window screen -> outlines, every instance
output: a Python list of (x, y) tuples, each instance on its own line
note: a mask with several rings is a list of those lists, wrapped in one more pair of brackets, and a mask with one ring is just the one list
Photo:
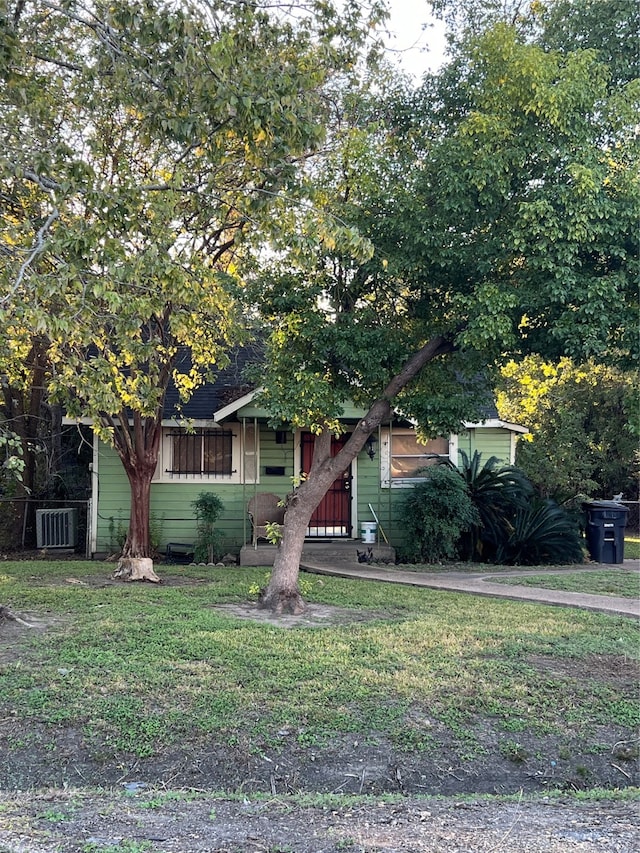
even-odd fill
[(392, 479), (416, 478), (420, 476), (420, 470), (430, 465), (435, 464), (449, 456), (449, 443), (448, 438), (439, 438), (431, 440), (425, 444), (419, 443), (414, 433), (392, 433), (391, 474)]

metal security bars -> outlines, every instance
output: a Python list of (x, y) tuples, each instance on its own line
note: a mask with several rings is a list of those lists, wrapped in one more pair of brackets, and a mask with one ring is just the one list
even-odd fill
[(226, 476), (233, 474), (232, 455), (233, 433), (229, 431), (219, 430), (198, 429), (191, 433), (179, 432), (171, 433), (171, 466), (167, 471), (173, 475)]

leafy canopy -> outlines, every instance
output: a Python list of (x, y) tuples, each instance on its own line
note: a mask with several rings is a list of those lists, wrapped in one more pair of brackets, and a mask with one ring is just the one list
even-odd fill
[(345, 398), (367, 406), (420, 347), (433, 336), (444, 336), (452, 352), (424, 367), (419, 376), (398, 395), (397, 406), (429, 436), (449, 431), (479, 412), (485, 380), (506, 357), (538, 352), (549, 358), (595, 359), (625, 365), (638, 357), (638, 216), (640, 193), (636, 165), (640, 143), (636, 131), (640, 88), (636, 79), (619, 88), (611, 85), (611, 70), (595, 50), (554, 50), (528, 40), (515, 28), (499, 22), (464, 45), (464, 55), (413, 91), (401, 81), (379, 78), (377, 90), (341, 92), (330, 154), (314, 174), (318, 203), (369, 240), (372, 255), (355, 255), (327, 241), (308, 247), (306, 255), (281, 252), (252, 294), (271, 330), (266, 379), (266, 401), (279, 418), (315, 428), (326, 422), (336, 429)]
[[(325, 106), (322, 88), (330, 75), (349, 67), (368, 36), (356, 3), (347, 3), (341, 12), (333, 3), (313, 2), (304, 6), (212, 2), (202, 5), (123, 0), (108, 4), (27, 2), (12, 3), (1, 20), (0, 175), (3, 197), (0, 243), (5, 261), (0, 279), (0, 321), (16, 344), (3, 352), (7, 372), (32, 331), (49, 338), (54, 389), (74, 413), (109, 420), (126, 411), (152, 418), (159, 410), (170, 377), (186, 399), (211, 366), (224, 364), (227, 349), (242, 334), (237, 301), (248, 241), (279, 231), (281, 219), (273, 216), (274, 200), (303, 198), (297, 163), (323, 143)], [(191, 351), (186, 368), (175, 358), (183, 346)], [(371, 16), (376, 20), (381, 10), (376, 2)]]
[(625, 372), (591, 362), (578, 366), (567, 358), (552, 364), (538, 357), (529, 357), (518, 363), (511, 361), (502, 370), (497, 401), (501, 417), (528, 425), (530, 432), (519, 440), (517, 451), (517, 462), (542, 496), (564, 501), (581, 494), (608, 499), (621, 491), (631, 500), (638, 492), (638, 436), (640, 432), (638, 401), (638, 377), (636, 372)]

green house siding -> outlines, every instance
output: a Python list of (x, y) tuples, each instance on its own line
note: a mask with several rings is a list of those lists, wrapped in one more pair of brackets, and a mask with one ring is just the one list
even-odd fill
[[(511, 455), (512, 432), (503, 428), (472, 428), (457, 436), (457, 465), (461, 464), (460, 450), (471, 456), (477, 450), (484, 460), (495, 456), (506, 464), (510, 463)], [(392, 545), (401, 550), (406, 543), (406, 534), (402, 520), (402, 509), (410, 486), (399, 487), (385, 487), (375, 490), (375, 501), (371, 501), (384, 532)], [(367, 514), (360, 520), (373, 520), (369, 509)]]
[(380, 494), (380, 465), (379, 454), (372, 461), (365, 453), (361, 453), (357, 460), (356, 469), (357, 473), (355, 485), (356, 501), (355, 512), (352, 517), (353, 528), (351, 533), (355, 537), (360, 537), (361, 523), (375, 520), (369, 505), (373, 507), (374, 511), (378, 514)]
[[(245, 423), (235, 422), (232, 427), (238, 436), (257, 425), (259, 434), (258, 482), (255, 482), (255, 467), (246, 469), (253, 475), (250, 482), (238, 483), (184, 480), (177, 479), (152, 483), (151, 496), (152, 525), (159, 533), (159, 549), (162, 553), (170, 542), (194, 543), (196, 539), (196, 521), (191, 504), (202, 491), (212, 491), (219, 495), (225, 507), (218, 526), (222, 534), (224, 550), (237, 554), (242, 545), (252, 539), (247, 509), (248, 500), (257, 492), (272, 492), (282, 498), (291, 490), (292, 479), (299, 471), (299, 445), (290, 431), (279, 435), (265, 424), (248, 418)], [(405, 539), (401, 517), (402, 505), (407, 493), (407, 487), (381, 487), (381, 455), (379, 448), (373, 460), (363, 451), (353, 465), (352, 497), (352, 536), (359, 539), (362, 523), (374, 520), (373, 509), (390, 544), (402, 549)], [(94, 512), (95, 530), (94, 551), (103, 554), (117, 550), (117, 534), (126, 530), (129, 519), (130, 495), (128, 481), (115, 450), (99, 442), (94, 457), (94, 498), (98, 501)], [(477, 449), (486, 459), (494, 455), (508, 463), (510, 459), (512, 434), (509, 430), (498, 428), (473, 428), (457, 436), (458, 458), (461, 450), (471, 455)]]
[[(168, 543), (194, 543), (197, 535), (196, 524), (192, 503), (202, 491), (212, 491), (219, 495), (225, 507), (217, 526), (222, 533), (224, 550), (237, 553), (242, 544), (251, 539), (251, 529), (246, 507), (251, 497), (256, 491), (271, 491), (283, 497), (291, 487), (291, 473), (287, 476), (263, 478), (261, 483), (239, 484), (195, 481), (153, 482), (151, 488), (151, 505), (152, 527), (159, 534), (159, 550), (164, 552)], [(99, 493), (95, 549), (99, 554), (116, 550), (118, 531), (126, 530), (129, 521), (130, 503), (129, 483), (114, 449), (100, 443), (97, 474), (99, 483)], [(266, 466), (265, 455), (261, 460), (261, 469)]]
[[(477, 449), (485, 461), (493, 455), (508, 465), (511, 457), (511, 445), (513, 433), (505, 429), (495, 428), (473, 428), (458, 435), (458, 453), (463, 450), (470, 458)], [(459, 465), (461, 460), (459, 456)]]
[(129, 519), (130, 493), (128, 481), (118, 456), (110, 446), (98, 442), (97, 447), (94, 451), (93, 486), (94, 501), (97, 505), (93, 508), (97, 515), (94, 521), (96, 525), (95, 536), (95, 550), (103, 554), (117, 549), (116, 540), (119, 528), (126, 528)]

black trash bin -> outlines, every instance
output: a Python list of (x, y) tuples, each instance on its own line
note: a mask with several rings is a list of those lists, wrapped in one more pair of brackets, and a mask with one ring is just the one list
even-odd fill
[(602, 500), (582, 504), (587, 516), (586, 533), (587, 545), (591, 559), (597, 562), (615, 564), (622, 564), (624, 560), (624, 532), (627, 522), (628, 508), (617, 502)]

